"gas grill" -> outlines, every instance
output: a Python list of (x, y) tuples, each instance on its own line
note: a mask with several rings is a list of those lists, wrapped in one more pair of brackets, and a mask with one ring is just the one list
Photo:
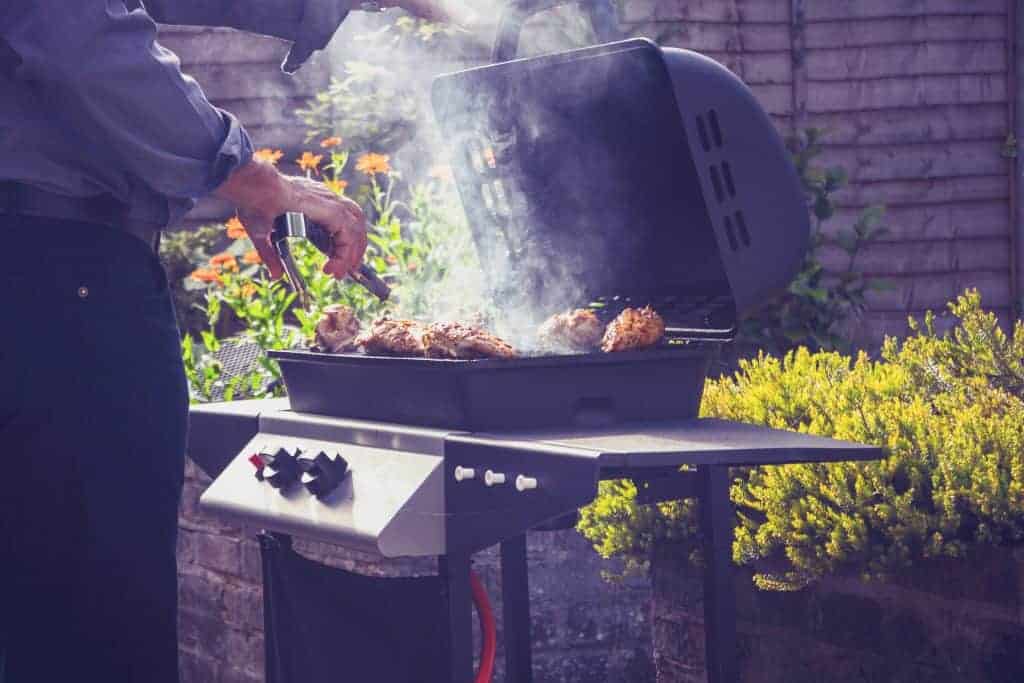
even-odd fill
[(721, 66), (695, 53), (634, 39), (529, 59), (512, 60), (522, 22), (533, 12), (562, 2), (513, 2), (500, 24), (494, 64), (436, 78), (432, 95), (441, 131), (451, 144), (454, 174), (488, 279), (488, 293), (507, 327), (534, 324), (552, 312), (588, 304), (609, 318), (626, 306), (652, 305), (667, 321), (667, 340), (658, 348), (640, 352), (470, 360), (385, 357), (295, 350), (270, 352), (280, 364), (290, 399), (194, 406), (189, 455), (215, 479), (200, 501), (208, 513), (279, 538), (301, 537), (388, 557), (438, 557), (444, 669), (422, 680), (473, 681), (470, 563), (474, 552), (501, 545), (506, 681), (532, 681), (525, 533), (557, 525), (596, 497), (600, 479), (633, 478), (643, 503), (700, 497), (706, 562), (704, 599), (709, 681), (736, 681), (734, 604), (730, 575), (732, 513), (728, 467), (881, 458), (879, 448), (696, 416), (710, 360), (735, 333), (738, 319), (788, 284), (803, 260), (810, 232), (804, 197), (779, 135), (746, 86)]

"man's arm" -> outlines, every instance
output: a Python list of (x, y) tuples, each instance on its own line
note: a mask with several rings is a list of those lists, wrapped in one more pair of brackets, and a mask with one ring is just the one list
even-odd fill
[(249, 32), (281, 38), (292, 42), (293, 46), (283, 67), (289, 73), (293, 72), (307, 60), (314, 51), (324, 49), (357, 0), (141, 0), (147, 12), (159, 23), (207, 26), (229, 27)]
[(324, 270), (341, 278), (358, 266), (366, 246), (365, 220), (357, 203), (335, 196), (320, 183), (280, 175), (272, 165), (252, 161), (252, 144), (233, 116), (212, 106), (194, 81), (182, 74), (175, 56), (155, 43), (156, 25), (144, 11), (128, 11), (123, 0), (3, 0), (0, 4), (0, 37), (18, 57), (17, 77), (33, 85), (48, 108), (39, 115), (51, 117), (108, 154), (104, 161), (138, 178), (165, 197), (194, 198), (213, 193), (237, 203), (254, 242), (275, 277), (282, 270), (270, 246), (269, 235), (274, 217), (285, 211), (302, 211), (331, 231), (336, 246)]
[[(226, 27), (281, 38), (292, 42), (293, 46), (282, 67), (288, 73), (295, 72), (315, 51), (324, 49), (350, 11), (359, 5), (358, 0), (131, 0), (141, 3), (158, 23)], [(401, 7), (415, 15), (435, 21), (452, 21), (446, 0), (380, 0), (381, 7)]]
[(0, 35), (20, 59), (18, 77), (33, 84), (42, 98), (52, 106), (40, 115), (55, 117), (79, 136), (108, 152), (111, 162), (167, 197), (192, 198), (205, 195), (221, 184), (228, 174), (251, 159), (252, 144), (235, 118), (211, 105), (197, 84), (181, 73), (177, 57), (155, 43), (156, 26), (143, 11), (128, 12), (122, 0), (5, 0), (0, 5)]
[(290, 41), (296, 40), (307, 2), (315, 0), (142, 0), (141, 4), (157, 23), (234, 28), (243, 31), (276, 37)]

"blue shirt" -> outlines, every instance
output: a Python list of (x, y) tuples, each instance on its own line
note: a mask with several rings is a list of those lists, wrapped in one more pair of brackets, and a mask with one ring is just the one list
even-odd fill
[(109, 194), (128, 206), (128, 219), (163, 225), (176, 223), (195, 201), (220, 185), (233, 170), (251, 160), (253, 144), (236, 117), (211, 105), (195, 80), (182, 73), (177, 57), (156, 42), (156, 22), (234, 27), (295, 41), (285, 69), (294, 70), (313, 50), (323, 48), (345, 15), (348, 0), (145, 0), (145, 9), (135, 0), (1, 0), (0, 5), (0, 180), (14, 180), (75, 198)]

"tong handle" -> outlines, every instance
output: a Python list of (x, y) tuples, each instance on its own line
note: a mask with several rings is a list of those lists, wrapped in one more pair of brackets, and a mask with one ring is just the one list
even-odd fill
[[(380, 300), (385, 302), (390, 296), (390, 287), (380, 277), (372, 267), (363, 263), (356, 272), (351, 274), (352, 279), (364, 287)], [(330, 255), (333, 250), (333, 240), (329, 232), (322, 226), (314, 222), (306, 220), (306, 238), (323, 253)]]
[(316, 248), (329, 257), (333, 250), (333, 239), (328, 231), (320, 224), (307, 220), (306, 223), (306, 237)]

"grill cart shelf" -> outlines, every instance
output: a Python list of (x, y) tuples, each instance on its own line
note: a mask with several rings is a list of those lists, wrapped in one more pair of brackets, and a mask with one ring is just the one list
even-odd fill
[[(463, 683), (473, 681), (472, 611), (469, 578), (471, 555), (495, 544), (501, 545), (506, 681), (532, 682), (526, 532), (592, 501), (600, 479), (630, 478), (640, 483), (644, 502), (700, 497), (706, 568), (704, 584), (707, 664), (711, 683), (736, 681), (735, 607), (730, 568), (734, 512), (729, 497), (729, 466), (879, 459), (883, 450), (852, 443), (712, 419), (679, 419), (601, 428), (472, 433), (330, 417), (292, 412), (284, 400), (201, 405), (191, 410), (190, 455), (215, 481), (201, 499), (203, 509), (247, 527), (319, 540), (386, 556), (439, 556), (446, 605), (448, 670), (435, 679)], [(322, 502), (309, 495), (283, 496), (255, 479), (249, 457), (253, 452), (281, 447), (312, 452), (323, 449), (341, 453), (351, 466), (348, 483)], [(503, 485), (487, 486), (482, 480), (485, 472), (505, 474)], [(536, 482), (536, 488), (517, 489), (519, 476)], [(456, 477), (456, 468), (473, 469), (475, 478)], [(268, 647), (281, 634), (267, 633)], [(269, 683), (292, 683), (268, 677)]]

